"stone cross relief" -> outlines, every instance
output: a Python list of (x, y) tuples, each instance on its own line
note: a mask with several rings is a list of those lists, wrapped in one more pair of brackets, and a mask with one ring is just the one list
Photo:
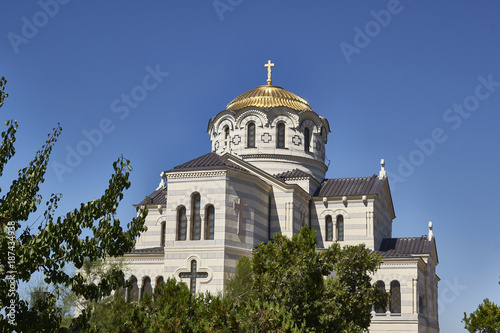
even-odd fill
[(234, 209), (238, 211), (238, 229), (237, 234), (240, 235), (241, 235), (243, 231), (243, 227), (242, 223), (243, 215), (244, 212), (248, 212), (248, 206), (242, 202), (240, 197), (238, 197), (234, 202)]

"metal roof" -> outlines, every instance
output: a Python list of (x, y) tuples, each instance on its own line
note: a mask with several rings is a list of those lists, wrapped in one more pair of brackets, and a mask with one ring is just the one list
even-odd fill
[(139, 205), (151, 205), (166, 204), (166, 199), (167, 189), (168, 188), (164, 187), (160, 189), (158, 189), (153, 192), (139, 203)]
[(295, 178), (312, 177), (311, 175), (303, 171), (296, 168), (296, 169), (291, 170), (277, 174), (274, 175), (275, 178), (283, 179), (290, 178)]
[(216, 153), (212, 152), (207, 154), (206, 154), (187, 162), (177, 166), (167, 172), (177, 171), (192, 170), (214, 169), (227, 168), (234, 169), (242, 171), (247, 171), (234, 163), (228, 161), (223, 157)]
[(377, 194), (381, 192), (383, 182), (375, 175), (369, 177), (342, 178), (330, 179), (326, 179), (314, 196), (321, 197), (350, 196)]
[(134, 248), (129, 252), (130, 254), (143, 253), (163, 253), (164, 251), (164, 247), (160, 246), (161, 247), (157, 247), (138, 249)]
[(382, 257), (405, 257), (410, 255), (419, 254), (430, 254), (432, 250), (432, 245), (434, 238), (430, 241), (426, 235), (419, 237), (390, 238), (383, 239), (380, 247), (378, 253), (382, 255)]

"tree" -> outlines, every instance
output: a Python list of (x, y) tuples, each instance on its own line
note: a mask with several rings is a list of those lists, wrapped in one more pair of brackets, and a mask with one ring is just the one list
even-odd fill
[[(36, 230), (32, 230), (27, 222), (31, 215), (36, 212), (43, 200), (39, 193), (39, 187), (43, 182), (51, 151), (61, 132), (61, 127), (57, 125), (29, 165), (19, 170), (17, 179), (13, 180), (8, 192), (0, 198), (0, 307), (6, 314), (0, 318), (0, 326), (9, 331), (17, 329), (28, 321), (30, 317), (26, 315), (30, 311), (27, 301), (20, 299), (17, 289), (19, 282), (29, 282), (33, 273), (40, 272), (44, 277), (44, 281), (49, 284), (62, 284), (72, 290), (76, 295), (92, 300), (108, 295), (114, 290), (124, 285), (124, 274), (119, 270), (111, 270), (98, 281), (90, 281), (80, 272), (70, 276), (64, 269), (65, 265), (72, 264), (79, 270), (82, 266), (85, 258), (92, 261), (112, 257), (121, 256), (133, 248), (136, 236), (145, 231), (144, 222), (147, 211), (144, 210), (127, 225), (127, 229), (122, 228), (116, 214), (119, 203), (123, 197), (123, 191), (130, 187), (129, 174), (131, 170), (129, 161), (122, 157), (112, 164), (114, 172), (111, 176), (108, 187), (100, 198), (82, 204), (77, 208), (63, 216), (54, 217), (61, 194), (54, 194), (47, 200), (42, 221)], [(15, 154), (14, 142), (18, 126), (15, 120), (6, 121), (6, 129), (2, 134), (2, 141), (0, 145), (0, 178), (6, 164)], [(0, 81), (0, 107), (8, 95), (4, 91), (6, 80), (2, 77)], [(84, 234), (92, 234), (83, 238)]]
[[(293, 236), (291, 240), (279, 233), (273, 237), (273, 241), (258, 246), (252, 259), (255, 298), (270, 309), (277, 309), (278, 318), (293, 320), (284, 331), (297, 330), (303, 332), (313, 331), (322, 332), (361, 332), (367, 329), (370, 323), (372, 305), (385, 307), (388, 300), (386, 293), (379, 291), (371, 283), (370, 273), (374, 273), (381, 263), (381, 258), (366, 248), (364, 244), (353, 246), (345, 246), (342, 250), (337, 243), (318, 253), (315, 232), (306, 226), (298, 234)], [(283, 315), (287, 313), (291, 314), (290, 318)], [(335, 278), (324, 278), (331, 275)]]
[(464, 311), (464, 317), (461, 321), (465, 323), (465, 329), (472, 333), (476, 332), (481, 333), (500, 333), (500, 306), (491, 301), (487, 298), (483, 300), (483, 303), (478, 306), (477, 310), (470, 314), (468, 317)]

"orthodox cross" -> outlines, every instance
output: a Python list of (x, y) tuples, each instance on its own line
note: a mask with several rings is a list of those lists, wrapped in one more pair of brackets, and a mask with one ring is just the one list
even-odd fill
[(274, 63), (271, 63), (271, 60), (268, 60), (268, 63), (263, 66), (267, 67), (268, 73), (267, 85), (272, 85), (271, 74), (271, 67), (275, 66), (274, 65)]
[(199, 278), (207, 278), (209, 273), (205, 272), (197, 272), (197, 264), (196, 260), (192, 260), (191, 263), (191, 271), (189, 272), (180, 273), (179, 276), (181, 278), (190, 278), (190, 282), (189, 287), (191, 291), (193, 296), (195, 296), (196, 292), (196, 279)]
[(243, 212), (247, 212), (249, 211), (247, 205), (241, 203), (241, 198), (238, 197), (234, 202), (234, 207), (235, 211), (237, 208), (238, 212), (238, 230), (237, 234), (241, 236), (243, 228), (242, 223), (242, 218)]

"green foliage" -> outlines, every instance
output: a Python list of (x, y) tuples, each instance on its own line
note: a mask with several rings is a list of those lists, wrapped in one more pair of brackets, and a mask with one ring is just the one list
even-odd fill
[[(279, 233), (275, 235), (272, 242), (262, 244), (256, 249), (252, 262), (254, 281), (253, 288), (256, 292), (256, 297), (261, 303), (284, 308), (291, 316), (293, 323), (292, 327), (299, 328), (301, 332), (313, 331), (324, 332), (361, 332), (369, 327), (372, 305), (384, 307), (388, 299), (386, 294), (379, 291), (372, 285), (369, 273), (373, 273), (380, 266), (381, 258), (369, 250), (363, 245), (347, 246), (342, 249), (336, 244), (321, 252), (317, 252), (315, 232), (306, 226), (296, 235), (291, 240)], [(324, 279), (333, 272), (335, 279)]]
[(235, 299), (243, 298), (252, 296), (248, 294), (251, 292), (253, 283), (253, 276), (251, 260), (245, 256), (238, 261), (235, 274), (226, 279), (224, 289), (225, 287), (224, 294), (230, 298)]
[(500, 333), (500, 306), (499, 306), (493, 302), (490, 302), (487, 298), (483, 300), (483, 303), (478, 306), (477, 310), (470, 314), (468, 317), (464, 311), (464, 317), (461, 321), (465, 323), (465, 329), (472, 333), (476, 332), (481, 333)]
[[(128, 160), (122, 157), (113, 163), (113, 172), (108, 187), (100, 198), (82, 204), (77, 208), (63, 216), (54, 217), (61, 194), (53, 194), (47, 202), (42, 221), (36, 230), (31, 230), (27, 222), (31, 214), (35, 213), (43, 199), (38, 193), (46, 172), (51, 151), (62, 130), (59, 126), (54, 129), (28, 166), (19, 170), (17, 179), (13, 180), (8, 192), (0, 198), (0, 309), (9, 312), (8, 306), (15, 304), (15, 321), (19, 327), (25, 322), (31, 320), (31, 311), (26, 301), (20, 299), (17, 290), (17, 285), (21, 282), (29, 282), (34, 273), (41, 272), (47, 284), (57, 285), (61, 284), (70, 289), (77, 295), (86, 299), (95, 300), (110, 294), (112, 290), (119, 288), (124, 282), (123, 271), (110, 271), (98, 281), (90, 281), (79, 272), (71, 276), (63, 269), (68, 263), (81, 269), (85, 257), (92, 261), (112, 257), (121, 256), (133, 248), (136, 236), (145, 231), (144, 222), (147, 211), (143, 211), (127, 225), (127, 229), (122, 228), (116, 214), (119, 203), (123, 197), (123, 191), (130, 187), (129, 175), (131, 168)], [(15, 152), (14, 146), (17, 121), (7, 121), (0, 146), (0, 177), (5, 165)], [(0, 326), (9, 331), (14, 329), (7, 316), (1, 316)], [(0, 81), (0, 107), (7, 95), (4, 91), (6, 81), (3, 77)], [(92, 236), (81, 237), (84, 231)]]
[[(199, 294), (194, 297), (186, 285), (171, 278), (156, 289), (155, 295), (146, 295), (137, 306), (128, 304), (121, 298), (106, 301), (93, 312), (91, 332), (105, 331), (136, 332), (289, 332), (363, 332), (369, 327), (372, 304), (384, 307), (388, 300), (387, 295), (377, 290), (370, 282), (370, 275), (380, 265), (380, 258), (361, 245), (341, 248), (337, 243), (321, 252), (317, 252), (315, 232), (306, 227), (290, 239), (279, 233), (274, 236), (273, 241), (257, 246), (252, 259), (244, 257), (239, 260), (234, 277), (228, 279), (224, 295)], [(334, 272), (335, 278), (324, 278)]]

